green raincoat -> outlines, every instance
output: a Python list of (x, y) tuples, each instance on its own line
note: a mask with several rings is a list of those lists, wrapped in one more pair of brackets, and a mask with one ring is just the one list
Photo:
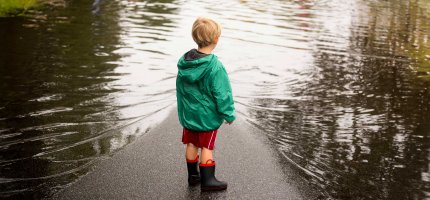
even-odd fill
[(221, 126), (224, 121), (231, 122), (235, 120), (235, 111), (230, 82), (223, 64), (218, 60), (217, 56), (212, 54), (193, 60), (186, 60), (183, 55), (177, 63), (178, 73), (176, 81), (176, 85), (177, 105), (179, 120), (182, 126), (190, 130), (199, 131), (209, 131), (217, 129)]

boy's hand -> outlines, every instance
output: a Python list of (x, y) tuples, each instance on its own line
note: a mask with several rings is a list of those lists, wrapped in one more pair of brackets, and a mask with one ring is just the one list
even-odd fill
[(235, 121), (230, 122), (225, 121), (226, 124), (230, 125)]

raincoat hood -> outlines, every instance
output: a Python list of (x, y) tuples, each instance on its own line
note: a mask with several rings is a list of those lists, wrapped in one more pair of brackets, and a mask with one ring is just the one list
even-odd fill
[(214, 64), (216, 64), (216, 59), (215, 55), (211, 54), (197, 59), (191, 60), (187, 60), (184, 55), (180, 60), (179, 60), (177, 65), (178, 69), (178, 78), (182, 79), (182, 80), (187, 82), (192, 83), (196, 82), (202, 79), (207, 74), (210, 72)]

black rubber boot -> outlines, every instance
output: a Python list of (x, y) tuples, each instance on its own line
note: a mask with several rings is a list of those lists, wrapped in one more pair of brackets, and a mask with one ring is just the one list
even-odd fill
[(201, 182), (201, 190), (204, 191), (216, 191), (223, 190), (227, 189), (227, 184), (226, 182), (218, 181), (215, 176), (215, 162), (210, 163), (212, 164), (200, 164), (199, 166), (200, 170)]
[(188, 178), (188, 182), (190, 186), (193, 186), (198, 184), (199, 182), (200, 184), (200, 177), (198, 169), (198, 157), (194, 160), (188, 160), (187, 158), (187, 162)]

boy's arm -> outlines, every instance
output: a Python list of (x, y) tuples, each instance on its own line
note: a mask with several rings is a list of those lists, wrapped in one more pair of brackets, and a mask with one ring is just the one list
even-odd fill
[(234, 104), (230, 82), (226, 71), (225, 70), (223, 66), (222, 68), (218, 70), (215, 74), (212, 85), (212, 94), (215, 99), (218, 112), (220, 113), (227, 122), (231, 124), (235, 119), (236, 118)]

